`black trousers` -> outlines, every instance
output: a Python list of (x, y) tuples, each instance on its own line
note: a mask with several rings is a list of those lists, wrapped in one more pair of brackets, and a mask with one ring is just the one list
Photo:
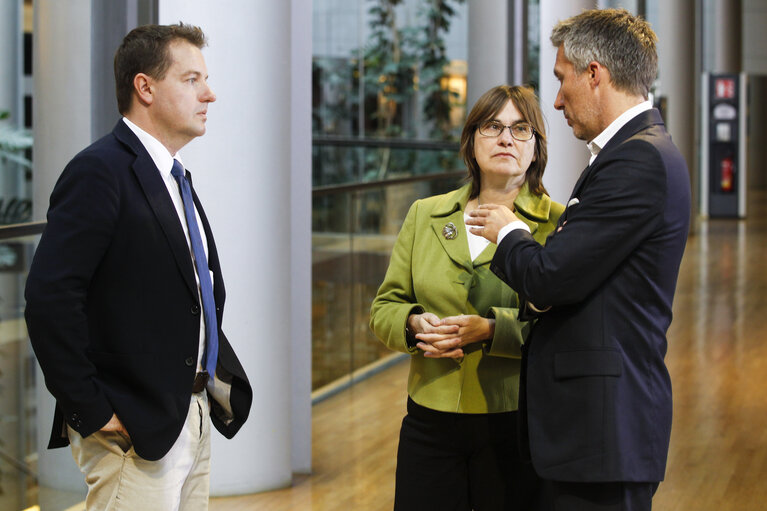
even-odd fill
[(531, 465), (520, 460), (517, 444), (517, 412), (486, 414), (464, 414), (435, 411), (419, 405), (408, 398), (407, 408), (408, 412), (402, 423), (397, 460), (395, 502), (394, 511), (527, 511), (537, 508), (540, 482)]
[(544, 504), (541, 509), (547, 511), (650, 511), (652, 506), (652, 498), (658, 486), (658, 482), (620, 482), (598, 483), (574, 483), (551, 481), (543, 481)]

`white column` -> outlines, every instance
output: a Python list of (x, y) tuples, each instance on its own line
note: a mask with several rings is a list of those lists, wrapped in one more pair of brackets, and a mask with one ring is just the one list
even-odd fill
[[(44, 220), (53, 186), (68, 161), (91, 142), (91, 7), (90, 2), (62, 2), (58, 0), (37, 0), (34, 4), (33, 74), (34, 78), (34, 119), (33, 220)], [(42, 373), (37, 369), (37, 420), (39, 464), (39, 479), (41, 486), (59, 489), (85, 489), (84, 481), (68, 449), (46, 450), (53, 420), (54, 400), (45, 388)]]
[(90, 27), (91, 11), (90, 2), (62, 2), (55, 0), (39, 0), (34, 3), (34, 29), (33, 58), (34, 94), (33, 124), (34, 128), (34, 220), (44, 220), (50, 194), (57, 178), (68, 161), (78, 152), (91, 143), (91, 36)]
[(653, 26), (658, 38), (659, 76), (658, 93), (668, 98), (665, 122), (674, 142), (686, 160), (691, 174), (695, 174), (695, 93), (696, 83), (700, 78), (696, 75), (695, 58), (695, 0), (675, 0), (667, 2), (658, 2), (657, 22)]
[(291, 131), (291, 2), (253, 2), (249, 0), (231, 0), (224, 5), (204, 0), (159, 0), (159, 24), (182, 22), (199, 25), (209, 38), (209, 47), (203, 50), (210, 77), (208, 81), (219, 99), (209, 107), (206, 135), (193, 141), (181, 151), (212, 225), (220, 256), (227, 289), (227, 304), (223, 327), (248, 375), (255, 394), (250, 419), (232, 441), (213, 434), (211, 486), (212, 495), (244, 494), (287, 486), (291, 483), (291, 400), (291, 324), (309, 319), (295, 316), (291, 306), (291, 233), (292, 219), (291, 196), (292, 153), (305, 150), (307, 140), (295, 140)]
[(564, 203), (568, 200), (575, 183), (588, 162), (589, 154), (584, 142), (575, 138), (571, 129), (567, 124), (562, 113), (554, 109), (554, 103), (560, 83), (554, 78), (553, 71), (557, 49), (553, 47), (550, 38), (552, 29), (559, 21), (580, 13), (584, 10), (597, 7), (594, 0), (540, 0), (540, 97), (544, 118), (547, 122), (548, 148), (548, 161), (543, 180), (545, 186), (554, 200)]
[(738, 73), (742, 72), (741, 45), (742, 41), (741, 0), (714, 0), (711, 11), (704, 11), (704, 17), (711, 19), (704, 21), (704, 26), (712, 31), (709, 36), (703, 39), (713, 42), (711, 67), (706, 70), (717, 73)]
[(488, 0), (471, 0), (468, 4), (468, 37), (469, 41), (467, 87), (467, 112), (471, 110), (478, 98), (492, 87), (508, 83), (509, 78), (510, 29), (509, 24), (508, 1)]
[(292, 352), (291, 371), (292, 393), (292, 437), (291, 464), (294, 472), (307, 473), (311, 471), (312, 454), (311, 435), (311, 373), (312, 369), (311, 312), (312, 277), (311, 270), (312, 242), (311, 232), (312, 176), (311, 142), (312, 138), (311, 124), (312, 6), (312, 0), (292, 0), (291, 5), (291, 127), (291, 182), (290, 186), (291, 236), (290, 243), (291, 263), (291, 342)]

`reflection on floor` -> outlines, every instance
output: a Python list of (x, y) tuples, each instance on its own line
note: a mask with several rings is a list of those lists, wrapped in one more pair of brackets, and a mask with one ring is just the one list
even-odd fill
[(362, 511), (391, 510), (393, 506), (395, 460), (401, 419), (405, 415), (406, 385), (408, 365), (406, 360), (315, 405), (312, 418), (313, 472), (312, 476), (300, 475), (294, 476), (293, 486), (287, 489), (240, 497), (211, 499), (210, 511), (267, 510), (271, 511), (326, 510), (358, 510)]

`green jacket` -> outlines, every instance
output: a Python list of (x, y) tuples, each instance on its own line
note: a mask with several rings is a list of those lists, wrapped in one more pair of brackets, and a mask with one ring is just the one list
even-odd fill
[[(527, 324), (517, 320), (518, 295), (488, 269), (497, 245), (490, 244), (475, 260), (471, 262), (463, 214), (471, 189), (470, 184), (452, 192), (416, 201), (411, 206), (393, 249), (387, 273), (372, 304), (370, 326), (377, 337), (390, 349), (412, 354), (407, 393), (416, 403), (435, 410), (463, 413), (490, 413), (517, 410), (518, 399), (521, 347), (527, 334)], [(494, 338), (486, 342), (470, 344), (464, 348), (465, 355), (461, 360), (424, 358), (422, 350), (407, 346), (405, 332), (407, 319), (410, 313), (433, 312), (440, 317), (464, 314), (475, 314), (496, 319)], [(515, 201), (516, 213), (530, 228), (535, 239), (542, 244), (553, 230), (564, 208), (545, 195), (539, 197), (531, 194), (525, 184)], [(458, 235), (448, 240), (442, 229), (452, 222)]]

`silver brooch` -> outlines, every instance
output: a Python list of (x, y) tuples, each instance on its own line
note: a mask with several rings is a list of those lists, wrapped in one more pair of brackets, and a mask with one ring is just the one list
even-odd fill
[(443, 227), (442, 232), (443, 236), (448, 240), (456, 239), (457, 235), (457, 230), (455, 225), (451, 221)]

